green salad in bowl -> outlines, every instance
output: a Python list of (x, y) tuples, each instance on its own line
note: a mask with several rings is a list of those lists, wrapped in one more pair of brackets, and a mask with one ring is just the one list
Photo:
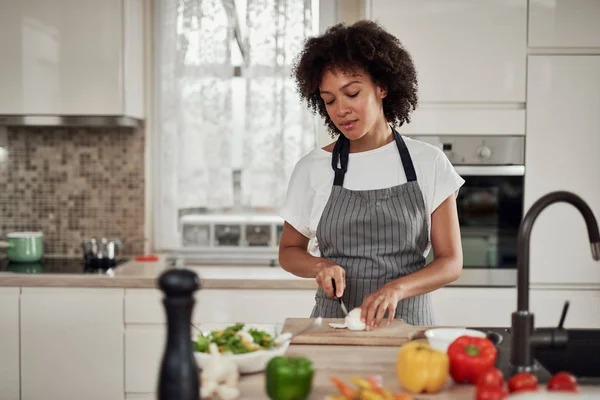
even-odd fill
[(253, 328), (244, 330), (245, 324), (241, 323), (237, 323), (222, 329), (212, 331), (206, 335), (198, 335), (194, 343), (194, 350), (203, 353), (209, 353), (209, 344), (214, 343), (217, 345), (220, 353), (242, 354), (262, 350), (273, 348), (276, 344), (272, 335), (265, 331)]
[(197, 335), (193, 341), (194, 355), (200, 369), (204, 369), (213, 357), (209, 347), (217, 346), (219, 353), (225, 355), (235, 361), (241, 374), (256, 373), (264, 370), (270, 359), (284, 354), (290, 344), (289, 337), (285, 335), (278, 336), (275, 329), (271, 333), (262, 329), (241, 323), (223, 325), (223, 328)]

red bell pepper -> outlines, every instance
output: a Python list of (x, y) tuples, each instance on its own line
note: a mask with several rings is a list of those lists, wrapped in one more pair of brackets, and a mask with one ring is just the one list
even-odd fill
[(468, 382), (475, 385), (478, 380), (480, 375), (488, 369), (494, 366), (497, 358), (497, 349), (489, 339), (469, 336), (461, 336), (454, 341), (448, 348), (447, 352), (450, 364), (450, 374), (456, 383), (463, 383)]

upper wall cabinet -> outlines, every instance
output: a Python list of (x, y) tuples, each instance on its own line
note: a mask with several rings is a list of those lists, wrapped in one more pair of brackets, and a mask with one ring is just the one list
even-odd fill
[(379, 22), (402, 42), (414, 58), (419, 78), (420, 102), (494, 103), (525, 103), (527, 30), (527, 0), (371, 0), (370, 17)]
[(97, 115), (124, 116), (142, 119), (144, 114), (143, 21), (143, 0), (0, 0), (0, 105), (0, 114), (19, 115)]
[(558, 48), (570, 47), (585, 48), (593, 47), (600, 48), (600, 1), (596, 0), (530, 0), (529, 5), (529, 47)]

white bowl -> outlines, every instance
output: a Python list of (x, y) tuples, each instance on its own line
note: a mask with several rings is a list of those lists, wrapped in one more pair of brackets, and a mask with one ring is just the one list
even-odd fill
[(453, 328), (433, 328), (425, 331), (425, 335), (431, 348), (444, 352), (446, 352), (450, 344), (460, 336), (465, 336), (486, 337), (487, 335), (483, 332), (469, 329)]
[[(223, 353), (222, 356), (229, 357), (235, 361), (238, 366), (239, 374), (250, 374), (264, 371), (268, 362), (274, 357), (284, 355), (291, 341), (287, 340), (277, 347), (269, 349), (240, 354)], [(247, 331), (251, 328), (262, 330), (268, 332), (274, 337), (278, 336), (282, 327), (278, 324), (245, 324), (243, 331)], [(210, 353), (194, 352), (195, 359), (199, 368), (202, 369), (213, 357)], [(216, 324), (203, 324), (199, 327), (207, 334), (210, 331), (224, 329), (234, 324), (232, 323), (220, 323)], [(193, 331), (191, 335), (197, 335), (197, 331)], [(195, 336), (191, 337), (195, 340)]]
[[(250, 374), (264, 371), (269, 361), (274, 357), (283, 355), (289, 346), (290, 342), (286, 341), (282, 345), (275, 348), (264, 350), (260, 350), (248, 353), (240, 354), (222, 354), (223, 357), (228, 357), (232, 359), (236, 362), (240, 374)], [(199, 368), (203, 369), (206, 364), (214, 357), (211, 354), (198, 352), (194, 352), (195, 358)]]

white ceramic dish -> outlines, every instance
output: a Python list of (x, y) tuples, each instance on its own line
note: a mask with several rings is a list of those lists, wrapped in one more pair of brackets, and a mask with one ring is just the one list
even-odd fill
[[(275, 348), (266, 350), (262, 350), (241, 354), (222, 354), (231, 358), (237, 363), (240, 374), (250, 374), (264, 371), (268, 362), (274, 357), (284, 355), (291, 341), (287, 340), (281, 345)], [(212, 354), (197, 352), (193, 352), (199, 369), (203, 369), (208, 362), (212, 358)], [(275, 335), (278, 333), (276, 327), (272, 327), (248, 324), (244, 327), (243, 331), (253, 328), (264, 330)], [(218, 324), (220, 325), (210, 327), (210, 329), (223, 329), (234, 324)], [(204, 330), (205, 327), (199, 327)]]
[(453, 328), (433, 328), (425, 331), (425, 335), (431, 348), (444, 352), (446, 352), (450, 344), (460, 336), (465, 336), (486, 337), (487, 335), (483, 332), (469, 329)]
[[(274, 357), (283, 355), (286, 351), (289, 345), (289, 340), (282, 345), (276, 348), (265, 350), (261, 350), (249, 353), (241, 354), (223, 354), (223, 355), (231, 358), (237, 363), (240, 374), (250, 374), (264, 371), (269, 361)], [(211, 354), (196, 352), (194, 354), (199, 368), (203, 369), (206, 364), (212, 358)]]

